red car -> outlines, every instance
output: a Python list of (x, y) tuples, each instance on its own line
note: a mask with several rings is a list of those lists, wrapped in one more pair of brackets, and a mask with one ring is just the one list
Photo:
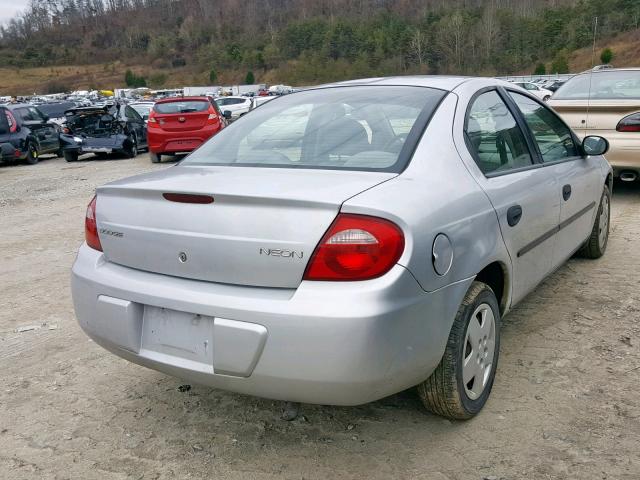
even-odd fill
[(153, 107), (148, 118), (148, 139), (150, 156), (153, 163), (160, 163), (162, 154), (173, 154), (193, 151), (225, 126), (226, 120), (215, 103), (207, 97), (179, 97), (160, 100)]

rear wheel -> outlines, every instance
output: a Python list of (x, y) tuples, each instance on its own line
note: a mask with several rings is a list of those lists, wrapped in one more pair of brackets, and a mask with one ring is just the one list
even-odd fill
[(64, 157), (67, 162), (74, 162), (78, 160), (79, 156), (78, 152), (76, 152), (64, 151), (63, 154)]
[(470, 419), (482, 409), (488, 398), (494, 381), (499, 353), (500, 325), (500, 313), (497, 300), (491, 288), (485, 283), (474, 281), (465, 296), (457, 312), (441, 362), (429, 378), (417, 387), (419, 396), (427, 409), (436, 414), (455, 419)]
[(39, 159), (39, 155), (37, 147), (34, 143), (30, 143), (27, 145), (27, 149), (26, 162), (31, 165), (37, 164)]
[(611, 194), (609, 188), (605, 184), (598, 209), (598, 210), (590, 236), (587, 241), (578, 252), (578, 255), (585, 258), (596, 259), (602, 257), (605, 253), (608, 241), (610, 222), (610, 202)]
[(543, 98), (544, 103), (545, 102), (546, 102), (550, 100), (551, 96), (547, 95)]
[(150, 150), (149, 155), (152, 163), (160, 163), (161, 161), (161, 154), (152, 152)]
[(134, 158), (137, 156), (138, 152), (137, 139), (134, 133), (127, 141), (128, 145), (125, 150), (125, 155), (129, 158)]

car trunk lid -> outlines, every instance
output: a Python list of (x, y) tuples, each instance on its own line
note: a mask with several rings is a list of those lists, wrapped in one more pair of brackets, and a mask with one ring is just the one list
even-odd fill
[(633, 113), (640, 111), (640, 99), (619, 99), (597, 100), (559, 100), (552, 99), (549, 104), (579, 136), (584, 136), (589, 133), (596, 134), (600, 131), (615, 130), (620, 120)]
[[(157, 273), (200, 280), (241, 285), (294, 288), (299, 285), (308, 261), (318, 242), (331, 224), (344, 201), (361, 192), (394, 177), (395, 173), (321, 170), (237, 167), (176, 167), (112, 183), (98, 189), (97, 218), (100, 239), (108, 261), (134, 268)], [(188, 194), (214, 198), (212, 203), (189, 203), (189, 197), (167, 198), (165, 194)]]

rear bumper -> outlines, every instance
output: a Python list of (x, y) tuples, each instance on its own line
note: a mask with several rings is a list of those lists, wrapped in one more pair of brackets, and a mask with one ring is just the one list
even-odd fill
[[(457, 308), (472, 280), (465, 280), (431, 293), (424, 292), (406, 269), (397, 265), (387, 275), (371, 281), (350, 283), (304, 282), (295, 290), (236, 286), (189, 280), (144, 272), (106, 262), (102, 254), (83, 245), (72, 270), (72, 289), (74, 305), (79, 324), (96, 342), (117, 355), (131, 361), (193, 382), (236, 392), (276, 399), (320, 404), (355, 405), (375, 400), (415, 385), (428, 377), (440, 361)], [(154, 337), (163, 334), (162, 328), (173, 328), (169, 339), (155, 342)]]
[(640, 133), (630, 132), (604, 131), (606, 132), (593, 132), (594, 135), (601, 135), (609, 141), (610, 149), (605, 155), (606, 158), (612, 166), (616, 177), (622, 172), (632, 170), (640, 174)]
[(180, 132), (167, 132), (158, 128), (153, 128), (148, 131), (147, 135), (150, 151), (154, 153), (166, 153), (189, 152), (196, 149), (220, 130), (219, 125), (210, 125), (198, 130), (192, 130)]

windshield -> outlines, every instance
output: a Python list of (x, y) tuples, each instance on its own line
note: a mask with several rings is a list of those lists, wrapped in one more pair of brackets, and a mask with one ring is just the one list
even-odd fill
[(553, 99), (570, 100), (603, 99), (640, 99), (640, 71), (604, 71), (583, 74), (573, 77), (557, 90)]
[(219, 165), (388, 171), (401, 171), (404, 165), (400, 154), (408, 138), (415, 144), (430, 117), (446, 92), (432, 88), (397, 86), (355, 86), (309, 90), (293, 94), (268, 102), (223, 130), (183, 161), (182, 165)]
[(158, 103), (153, 106), (156, 113), (163, 114), (189, 113), (198, 112), (203, 112), (208, 110), (210, 102), (203, 100), (181, 100), (179, 101)]

